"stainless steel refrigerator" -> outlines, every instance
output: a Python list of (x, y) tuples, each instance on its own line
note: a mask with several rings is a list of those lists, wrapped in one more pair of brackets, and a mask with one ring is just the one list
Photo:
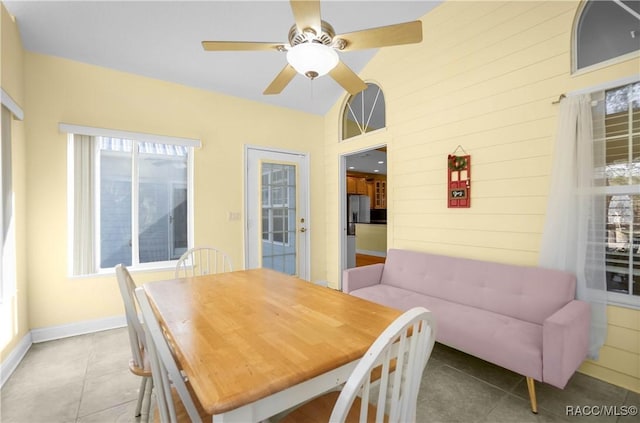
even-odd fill
[(369, 196), (365, 195), (349, 195), (348, 200), (348, 223), (370, 223), (370, 200)]

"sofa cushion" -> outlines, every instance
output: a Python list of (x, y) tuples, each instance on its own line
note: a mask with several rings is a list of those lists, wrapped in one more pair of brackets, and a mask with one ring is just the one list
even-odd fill
[(408, 297), (415, 294), (414, 292), (400, 288), (388, 285), (382, 285), (379, 284), (351, 291), (350, 294), (376, 303), (385, 305), (405, 311), (408, 310), (403, 307)]
[(416, 306), (423, 306), (433, 312), (437, 323), (436, 340), (441, 343), (491, 362), (520, 374), (542, 380), (542, 326), (489, 311), (417, 293), (389, 285), (377, 285), (353, 291), (349, 294), (372, 301), (397, 308), (405, 311)]
[(570, 273), (536, 267), (520, 266), (403, 250), (392, 249), (388, 252), (381, 280), (381, 284), (405, 289), (431, 296), (501, 314), (540, 325), (549, 316), (575, 298), (575, 277)]

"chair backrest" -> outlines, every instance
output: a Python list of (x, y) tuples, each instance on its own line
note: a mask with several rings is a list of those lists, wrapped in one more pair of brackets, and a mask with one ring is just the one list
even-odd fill
[(130, 342), (133, 364), (140, 369), (144, 368), (143, 355), (142, 351), (146, 349), (146, 344), (144, 331), (140, 321), (136, 310), (134, 290), (137, 288), (127, 268), (123, 264), (118, 264), (115, 268), (116, 274), (121, 295), (123, 300)]
[(369, 403), (376, 403), (371, 397), (375, 394), (375, 389), (371, 389), (372, 380), (371, 373), (374, 368), (381, 369), (380, 382), (377, 399), (375, 422), (383, 422), (386, 414), (389, 422), (415, 422), (417, 399), (423, 372), (434, 345), (436, 325), (431, 312), (422, 307), (416, 307), (405, 312), (387, 327), (367, 351), (354, 370), (344, 386), (336, 402), (329, 421), (334, 422), (344, 422), (357, 396), (361, 396), (360, 421), (368, 421)]
[(192, 422), (201, 423), (202, 420), (181, 373), (176, 363), (169, 345), (148, 300), (143, 288), (137, 288), (135, 292), (142, 314), (144, 323), (144, 329), (147, 336), (149, 356), (152, 369), (152, 375), (161, 422), (177, 422), (176, 410), (172, 394), (172, 386), (175, 388)]
[(213, 247), (206, 247), (198, 247), (190, 249), (181, 256), (177, 263), (175, 273), (176, 278), (180, 277), (193, 276), (217, 273), (228, 272), (232, 271), (232, 265), (229, 256), (223, 251)]

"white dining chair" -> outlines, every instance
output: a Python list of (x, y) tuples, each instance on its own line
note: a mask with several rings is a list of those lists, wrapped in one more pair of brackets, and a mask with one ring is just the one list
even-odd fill
[(223, 251), (214, 247), (204, 246), (190, 249), (183, 254), (179, 259), (176, 266), (175, 275), (176, 278), (181, 277), (202, 275), (226, 272), (232, 271), (232, 265), (229, 256)]
[(143, 288), (137, 288), (135, 292), (142, 313), (144, 324), (144, 329), (147, 336), (148, 346), (156, 395), (156, 408), (154, 408), (154, 421), (177, 423), (178, 422), (189, 422), (200, 423), (204, 421), (211, 421), (212, 417), (206, 414), (194, 397), (175, 361), (173, 354), (162, 329), (152, 309)]
[(417, 399), (423, 372), (434, 345), (436, 325), (432, 313), (422, 307), (416, 307), (405, 312), (387, 327), (371, 346), (354, 369), (341, 391), (333, 391), (320, 396), (295, 409), (280, 420), (281, 423), (303, 423), (384, 422), (397, 423), (416, 422)]
[(136, 310), (134, 290), (136, 286), (127, 268), (123, 265), (119, 264), (115, 268), (117, 278), (120, 292), (123, 300), (132, 356), (129, 362), (129, 370), (134, 374), (142, 378), (139, 390), (137, 403), (135, 411), (135, 417), (141, 417), (142, 413), (142, 406), (145, 399), (147, 405), (145, 418), (148, 420), (149, 415), (153, 385), (151, 369), (148, 359), (148, 350), (146, 345), (145, 334)]

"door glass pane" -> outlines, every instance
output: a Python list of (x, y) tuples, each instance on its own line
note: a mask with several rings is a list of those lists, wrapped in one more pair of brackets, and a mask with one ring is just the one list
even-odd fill
[[(174, 192), (176, 187), (183, 187), (186, 191), (187, 181), (187, 152), (185, 147), (151, 143), (139, 143), (139, 190), (138, 197), (139, 257), (140, 263), (156, 262), (177, 259), (187, 249), (175, 248), (174, 240), (186, 246), (187, 233), (186, 220), (186, 193), (184, 193), (184, 201), (174, 205), (174, 200), (180, 200), (180, 190)], [(177, 220), (175, 213), (181, 213)]]
[(261, 209), (262, 235), (262, 267), (269, 268), (289, 274), (296, 274), (296, 226), (297, 222), (296, 203), (296, 165), (263, 162), (261, 168), (261, 179), (262, 183), (261, 192), (262, 205)]
[(120, 263), (129, 267), (132, 263), (132, 250), (131, 241), (132, 237), (131, 194), (132, 175), (131, 156), (132, 142), (127, 140), (104, 139), (100, 139), (100, 204), (101, 208), (100, 217), (100, 268), (110, 268)]

